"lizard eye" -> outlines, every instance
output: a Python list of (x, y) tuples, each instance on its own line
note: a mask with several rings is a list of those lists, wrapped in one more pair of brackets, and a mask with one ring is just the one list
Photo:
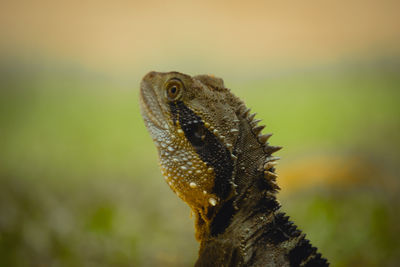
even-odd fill
[(177, 79), (170, 79), (172, 80), (168, 81), (165, 87), (166, 89), (166, 95), (169, 100), (174, 101), (172, 100), (176, 100), (181, 96), (182, 88), (183, 90), (183, 85), (181, 81)]

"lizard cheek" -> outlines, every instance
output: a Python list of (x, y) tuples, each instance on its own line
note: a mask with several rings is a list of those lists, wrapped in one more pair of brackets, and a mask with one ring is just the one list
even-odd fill
[(161, 147), (160, 159), (161, 171), (167, 183), (174, 192), (191, 207), (196, 210), (202, 207), (213, 206), (217, 204), (218, 199), (212, 192), (215, 174), (213, 169), (200, 159), (198, 155), (194, 150), (192, 145), (185, 139), (184, 139), (179, 142), (179, 147), (172, 153), (167, 153), (168, 147), (163, 148)]
[(206, 126), (202, 119), (182, 102), (176, 102), (176, 110), (179, 114), (177, 117), (179, 121), (179, 124), (184, 133), (187, 140), (192, 146), (199, 158), (212, 169), (215, 175), (212, 182), (214, 185), (212, 192), (221, 198), (226, 198), (232, 190), (231, 186), (231, 182), (233, 170), (233, 162), (230, 152), (221, 139), (217, 137), (218, 132), (215, 128), (212, 133)]

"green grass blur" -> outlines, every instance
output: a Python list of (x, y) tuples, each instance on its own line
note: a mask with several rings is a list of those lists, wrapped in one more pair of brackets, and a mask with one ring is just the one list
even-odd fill
[[(162, 179), (158, 168), (156, 150), (142, 123), (138, 103), (138, 88), (142, 73), (120, 79), (61, 64), (48, 66), (11, 64), (7, 61), (0, 69), (0, 266), (192, 266), (197, 256), (198, 245), (194, 238), (193, 224), (188, 207), (172, 193)], [(340, 64), (322, 68), (300, 69), (267, 75), (263, 78), (232, 82), (224, 77), (227, 86), (247, 103), (267, 125), (267, 130), (274, 133), (271, 143), (285, 146), (279, 154), (283, 158), (278, 170), (290, 169), (292, 164), (311, 155), (321, 158), (334, 154), (339, 158), (360, 159), (364, 172), (354, 171), (350, 182), (323, 183), (327, 180), (335, 181), (335, 172), (317, 182), (309, 182), (300, 174), (296, 179), (305, 180), (301, 189), (288, 189), (280, 198), (286, 211), (334, 266), (396, 266), (400, 263), (399, 176), (400, 141), (399, 137), (400, 61), (378, 61), (365, 64)], [(311, 160), (307, 166), (318, 169)], [(344, 168), (353, 169), (350, 161)]]

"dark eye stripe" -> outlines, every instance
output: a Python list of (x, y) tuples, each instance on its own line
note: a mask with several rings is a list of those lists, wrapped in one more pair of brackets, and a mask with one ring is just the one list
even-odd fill
[(185, 134), (185, 136), (192, 145), (202, 160), (215, 170), (215, 178), (213, 192), (218, 196), (223, 199), (227, 197), (231, 189), (230, 182), (228, 182), (232, 179), (233, 163), (230, 152), (218, 138), (205, 127), (200, 117), (198, 116), (181, 101), (170, 103), (170, 109), (173, 116), (173, 120), (179, 120), (180, 125)]

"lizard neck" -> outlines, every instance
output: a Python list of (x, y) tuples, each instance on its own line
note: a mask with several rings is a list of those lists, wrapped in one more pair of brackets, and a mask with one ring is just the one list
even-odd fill
[(201, 239), (199, 257), (196, 266), (310, 266), (328, 266), (327, 262), (308, 241), (305, 236), (289, 219), (280, 209), (280, 205), (266, 183), (262, 181), (263, 177), (256, 174), (253, 178), (254, 183), (241, 194), (225, 203), (211, 222), (210, 234)]
[(235, 195), (223, 202), (208, 226), (209, 228), (200, 239), (200, 247), (199, 258), (195, 266), (297, 266), (301, 264), (315, 266), (327, 266), (327, 263), (305, 237), (281, 210), (276, 195), (278, 188), (275, 182), (274, 170), (268, 163), (275, 160), (268, 151), (268, 145), (260, 143), (258, 134), (253, 131), (254, 126), (247, 118), (240, 121), (240, 133), (234, 149), (234, 154), (237, 158), (235, 164), (234, 173)]
[(264, 199), (268, 195), (269, 199), (273, 198), (275, 201), (275, 195), (279, 187), (275, 184), (276, 177), (273, 166), (274, 160), (279, 159), (270, 155), (281, 148), (269, 146), (266, 142), (268, 138), (260, 139), (259, 131), (265, 127), (257, 125), (258, 121), (254, 121), (254, 115), (249, 115), (249, 110), (244, 108), (238, 108), (237, 115), (237, 119), (238, 135), (232, 151), (233, 165), (233, 171), (229, 183), (232, 187), (231, 192), (227, 197), (220, 199), (219, 205), (208, 210), (207, 214), (209, 218), (205, 220), (195, 210), (196, 218), (196, 237), (201, 242), (224, 232), (227, 227), (232, 223), (232, 217), (241, 210), (242, 214), (246, 209), (253, 206), (257, 206), (258, 199)]

